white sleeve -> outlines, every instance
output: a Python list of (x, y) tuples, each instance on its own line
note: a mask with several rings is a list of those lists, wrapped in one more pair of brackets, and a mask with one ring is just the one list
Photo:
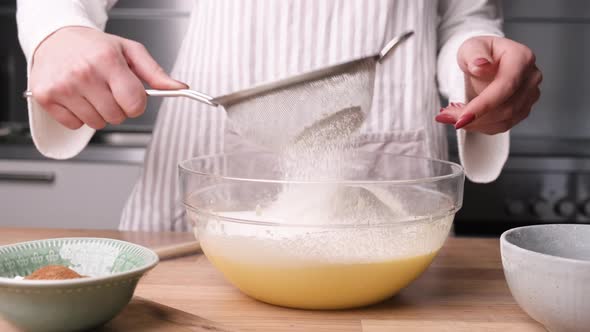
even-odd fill
[[(38, 46), (49, 36), (59, 29), (69, 26), (80, 26), (103, 30), (106, 24), (108, 10), (115, 4), (116, 0), (53, 0), (49, 1), (29, 0), (17, 0), (17, 23), (19, 40), (27, 61), (27, 74), (30, 73), (34, 54)], [(77, 130), (70, 130), (60, 124), (52, 118), (33, 100), (28, 99), (29, 120), (32, 136), (36, 147), (44, 156), (57, 159), (66, 159), (77, 155), (88, 143), (95, 131), (91, 127), (84, 126)]]
[[(457, 51), (464, 41), (472, 37), (485, 35), (504, 36), (501, 29), (502, 21), (501, 5), (499, 0), (440, 0), (438, 6), (440, 21), (438, 28), (438, 45), (439, 51), (437, 63), (437, 76), (440, 92), (451, 101), (458, 102), (467, 102), (464, 75), (457, 63)], [(509, 132), (494, 135), (466, 132), (462, 130), (457, 130), (459, 156), (467, 177), (474, 182), (484, 183), (494, 181), (499, 175), (508, 157), (509, 151)]]

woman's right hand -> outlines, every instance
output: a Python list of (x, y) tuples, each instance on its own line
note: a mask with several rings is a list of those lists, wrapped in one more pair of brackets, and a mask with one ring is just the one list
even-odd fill
[(154, 89), (178, 89), (187, 88), (185, 84), (171, 79), (150, 55), (143, 45), (137, 42), (85, 27), (65, 27), (52, 34), (41, 43), (34, 54), (29, 83), (29, 87), (36, 102), (55, 119), (67, 128), (76, 129), (85, 124), (95, 129), (102, 129), (107, 123), (120, 125), (125, 119), (140, 116), (145, 110), (147, 100), (142, 80)]

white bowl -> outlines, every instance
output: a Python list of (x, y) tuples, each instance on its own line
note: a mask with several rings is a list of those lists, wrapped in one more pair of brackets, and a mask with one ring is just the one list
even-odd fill
[(541, 225), (522, 227), (509, 230), (503, 233), (501, 237), (501, 253), (505, 276), (512, 294), (519, 305), (533, 318), (545, 326), (548, 330), (553, 332), (570, 331), (575, 332), (590, 331), (590, 225), (561, 224), (557, 225)]

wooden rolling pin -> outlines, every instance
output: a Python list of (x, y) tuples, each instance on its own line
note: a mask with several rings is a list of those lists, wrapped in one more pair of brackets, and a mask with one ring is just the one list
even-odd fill
[(163, 261), (195, 254), (202, 252), (199, 242), (195, 241), (180, 243), (162, 247), (158, 248), (154, 250), (159, 257), (160, 261)]

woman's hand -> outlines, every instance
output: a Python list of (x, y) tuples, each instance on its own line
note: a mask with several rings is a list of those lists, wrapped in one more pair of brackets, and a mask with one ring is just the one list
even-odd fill
[(458, 52), (458, 63), (465, 75), (465, 80), (468, 104), (450, 103), (448, 107), (441, 109), (441, 113), (435, 118), (439, 122), (453, 125), (458, 129), (463, 128), (468, 131), (480, 132), (491, 135), (507, 131), (528, 116), (534, 103), (539, 99), (540, 95), (539, 85), (542, 80), (542, 74), (536, 66), (534, 53), (526, 46), (505, 38), (486, 36), (470, 38), (462, 44)]
[(170, 78), (140, 43), (84, 27), (66, 27), (57, 31), (41, 43), (34, 54), (29, 83), (29, 87), (36, 102), (55, 119), (67, 128), (76, 129), (85, 124), (95, 129), (102, 129), (107, 123), (119, 124), (127, 118), (140, 116), (146, 109), (146, 96), (142, 80), (148, 83), (151, 87), (159, 89), (186, 89), (186, 85)]

